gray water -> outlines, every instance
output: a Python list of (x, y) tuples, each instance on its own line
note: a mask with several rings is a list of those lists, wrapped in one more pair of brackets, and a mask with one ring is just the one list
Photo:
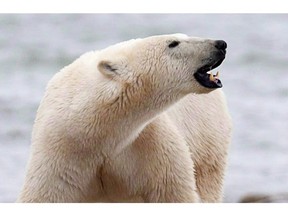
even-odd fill
[(219, 69), (221, 73), (228, 104), (234, 123), (234, 132), (229, 154), (229, 158), (225, 184), (225, 202), (237, 202), (242, 196), (252, 193), (266, 193), (270, 194), (288, 192), (288, 111), (288, 75), (287, 71), (288, 63), (288, 15), (282, 14), (195, 14), (134, 14), (70, 15), (16, 15), (0, 15), (0, 202), (14, 202), (19, 192), (24, 179), (25, 167), (28, 158), (32, 126), (36, 111), (48, 80), (60, 69), (71, 62), (84, 52), (103, 48), (107, 46), (127, 39), (179, 32), (194, 36), (218, 39), (224, 39), (228, 44), (228, 54), (224, 63)]

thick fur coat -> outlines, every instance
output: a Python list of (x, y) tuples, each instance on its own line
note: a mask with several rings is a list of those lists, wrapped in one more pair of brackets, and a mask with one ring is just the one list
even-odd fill
[(181, 34), (156, 36), (124, 42), (99, 51), (88, 52), (56, 74), (49, 83), (37, 113), (32, 135), (31, 153), (23, 188), (17, 202), (220, 202), (222, 198), (223, 181), (231, 132), (231, 122), (223, 93), (220, 89), (208, 88), (200, 84), (193, 75), (208, 62), (213, 60), (217, 53), (214, 40), (189, 37)]

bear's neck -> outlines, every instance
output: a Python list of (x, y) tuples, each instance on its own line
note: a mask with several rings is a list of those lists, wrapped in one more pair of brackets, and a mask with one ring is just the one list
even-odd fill
[[(184, 96), (180, 94), (176, 94), (170, 89), (162, 89), (154, 87), (144, 88), (135, 88), (129, 85), (126, 85), (119, 94), (110, 101), (101, 107), (97, 112), (99, 117), (102, 121), (98, 123), (98, 128), (102, 128), (101, 138), (106, 137), (108, 145), (103, 146), (103, 148), (107, 148), (107, 152), (111, 152), (111, 144), (117, 154), (128, 145), (132, 143), (138, 136), (148, 123), (149, 124), (156, 117)], [(106, 127), (106, 131), (102, 129)], [(112, 132), (114, 136), (110, 136)]]

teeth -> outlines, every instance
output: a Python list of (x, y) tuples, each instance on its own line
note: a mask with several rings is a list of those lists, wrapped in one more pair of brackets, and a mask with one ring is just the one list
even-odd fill
[(215, 74), (214, 76), (212, 72), (211, 72), (207, 74), (211, 74), (209, 76), (209, 80), (212, 81), (218, 80), (220, 75), (219, 70), (216, 74), (216, 76)]
[(213, 73), (212, 74), (211, 72), (209, 77), (210, 81), (215, 81), (215, 79)]

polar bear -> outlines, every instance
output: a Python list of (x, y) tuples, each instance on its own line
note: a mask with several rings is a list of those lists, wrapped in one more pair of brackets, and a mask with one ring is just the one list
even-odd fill
[(224, 41), (191, 37), (181, 34), (155, 36), (123, 42), (99, 51), (88, 52), (60, 71), (49, 82), (39, 107), (33, 128), (31, 150), (24, 184), (17, 201), (22, 202), (220, 202), (222, 198), (222, 188), (228, 148), (231, 134), (231, 121), (223, 93), (219, 88), (223, 86), (218, 76), (207, 72), (220, 65), (225, 57), (227, 45)]

